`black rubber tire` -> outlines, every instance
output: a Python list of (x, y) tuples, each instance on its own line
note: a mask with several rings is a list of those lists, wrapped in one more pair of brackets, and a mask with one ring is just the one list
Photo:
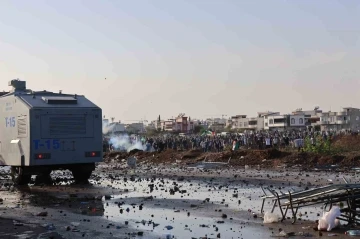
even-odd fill
[(36, 177), (36, 182), (41, 183), (48, 185), (52, 185), (53, 182), (51, 176), (50, 177), (51, 171), (52, 170), (46, 170)]
[(92, 173), (95, 168), (95, 165), (93, 164), (89, 164), (85, 165), (77, 166), (70, 169), (73, 175), (76, 184), (77, 183), (88, 183), (88, 181)]
[(17, 185), (26, 185), (30, 183), (32, 175), (23, 168), (25, 167), (20, 167), (12, 166), (11, 169), (11, 173), (12, 181)]

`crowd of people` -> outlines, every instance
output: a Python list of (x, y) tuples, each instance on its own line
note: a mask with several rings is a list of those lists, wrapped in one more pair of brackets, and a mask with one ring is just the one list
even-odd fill
[[(282, 148), (293, 147), (299, 149), (304, 146), (304, 139), (309, 139), (311, 143), (315, 145), (319, 137), (323, 140), (331, 139), (340, 134), (354, 134), (355, 132), (348, 131), (340, 132), (326, 131), (328, 132), (296, 131), (279, 131), (267, 132), (264, 131), (260, 132), (250, 132), (239, 134), (211, 135), (187, 135), (183, 136), (168, 134), (155, 137), (148, 137), (136, 135), (128, 137), (128, 145), (139, 145), (135, 148), (145, 151), (162, 151), (166, 149), (181, 150), (200, 149), (204, 152), (220, 152), (226, 149), (237, 150), (241, 148), (251, 149)], [(123, 150), (127, 149), (117, 147), (112, 144), (110, 139), (104, 139), (103, 147), (104, 151)]]

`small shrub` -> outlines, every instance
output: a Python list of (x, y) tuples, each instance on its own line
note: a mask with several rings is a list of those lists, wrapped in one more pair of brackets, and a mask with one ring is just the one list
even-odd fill
[(315, 138), (315, 140), (314, 144), (311, 143), (311, 139), (308, 137), (305, 138), (304, 143), (304, 151), (307, 152), (311, 152), (320, 154), (324, 154), (328, 155), (331, 154), (335, 154), (339, 152), (339, 149), (334, 147), (331, 147), (331, 139), (329, 138), (324, 139), (323, 137), (319, 136)]

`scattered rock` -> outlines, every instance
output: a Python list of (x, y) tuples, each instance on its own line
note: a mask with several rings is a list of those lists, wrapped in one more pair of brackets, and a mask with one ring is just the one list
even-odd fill
[(41, 212), (36, 215), (42, 217), (47, 217), (48, 216), (48, 212), (44, 211), (46, 212)]

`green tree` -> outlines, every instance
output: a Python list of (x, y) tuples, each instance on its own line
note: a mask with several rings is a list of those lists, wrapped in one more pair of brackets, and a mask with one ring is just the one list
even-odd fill
[(304, 151), (308, 152), (312, 152), (322, 154), (330, 154), (335, 153), (334, 149), (331, 148), (331, 141), (328, 137), (325, 141), (321, 136), (319, 136), (314, 139), (314, 144), (312, 144), (311, 139), (308, 137), (305, 138), (304, 143)]
[(225, 130), (224, 128), (225, 132), (233, 132), (232, 127), (233, 126), (229, 125), (227, 126), (226, 126)]
[(315, 125), (314, 127), (314, 131), (319, 132), (317, 131), (321, 131), (321, 126), (319, 125)]
[(245, 129), (241, 128), (240, 128), (235, 131), (238, 133), (244, 133), (245, 131)]
[(146, 135), (149, 136), (154, 136), (160, 133), (159, 132), (157, 129), (156, 129), (152, 127), (147, 126), (145, 129), (146, 129)]
[(195, 134), (203, 132), (204, 128), (200, 125), (196, 125), (194, 128), (194, 133), (197, 133)]

